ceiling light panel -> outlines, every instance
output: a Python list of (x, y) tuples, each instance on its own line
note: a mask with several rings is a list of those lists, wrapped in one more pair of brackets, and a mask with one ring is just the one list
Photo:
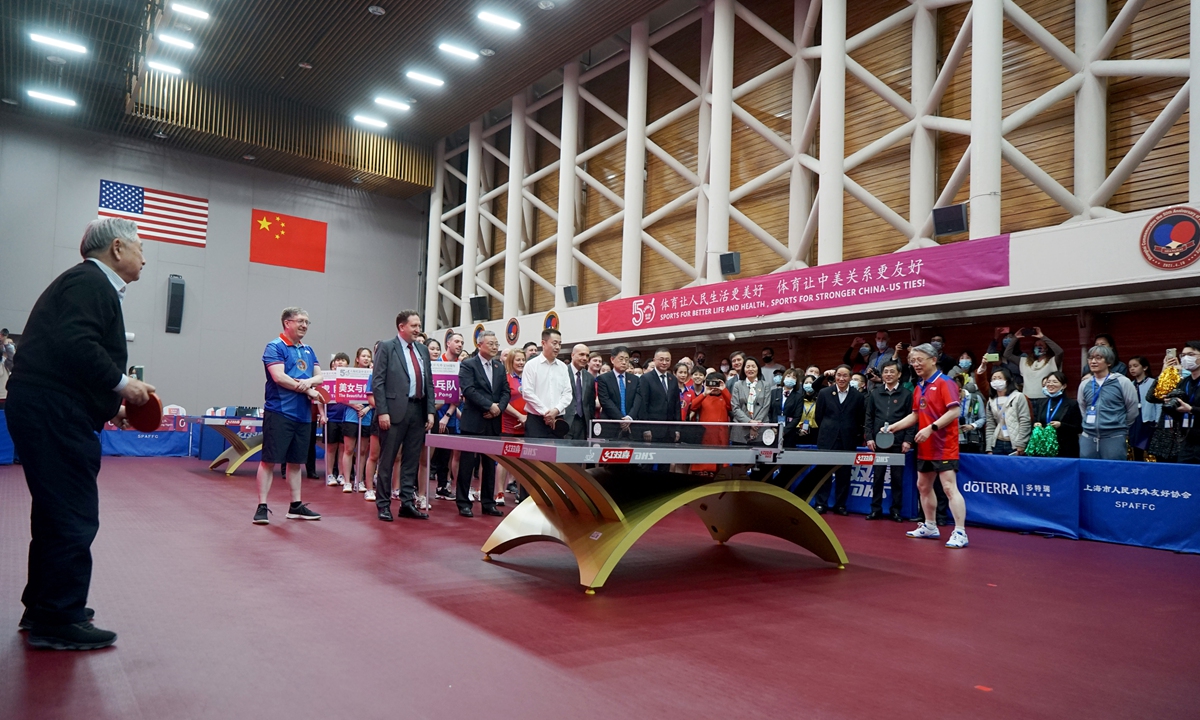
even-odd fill
[(181, 74), (181, 69), (177, 67), (164, 63), (156, 61), (148, 61), (147, 63), (148, 67), (158, 71), (176, 75)]
[(448, 43), (442, 43), (437, 47), (441, 50), (449, 54), (471, 60), (477, 60), (479, 56), (477, 53)]
[(175, 11), (185, 15), (205, 20), (209, 19), (209, 13), (199, 9), (178, 3), (172, 3), (172, 9)]
[(163, 34), (159, 33), (158, 38), (159, 40), (168, 44), (179, 47), (191, 50), (195, 47), (193, 43), (189, 41), (172, 35)]
[(479, 19), (491, 24), (510, 30), (516, 30), (520, 28), (521, 24), (515, 20), (486, 11), (482, 11), (477, 16)]
[(407, 103), (382, 97), (375, 97), (375, 103), (387, 107), (403, 111), (407, 111), (411, 109), (411, 106)]
[(353, 118), (356, 122), (373, 127), (380, 128), (387, 128), (387, 123), (381, 120), (361, 115), (355, 115)]
[(76, 101), (68, 98), (34, 90), (30, 90), (26, 92), (30, 97), (54, 103), (72, 107), (76, 106)]
[(36, 33), (30, 33), (30, 38), (36, 42), (71, 51), (83, 54), (87, 52), (87, 48), (80, 44)]
[(439, 87), (444, 85), (444, 81), (440, 79), (415, 71), (409, 71), (405, 73), (408, 78)]

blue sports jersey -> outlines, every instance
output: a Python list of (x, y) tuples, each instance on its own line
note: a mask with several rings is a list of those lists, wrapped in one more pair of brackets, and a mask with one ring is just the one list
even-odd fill
[(311, 420), (311, 401), (304, 394), (281, 388), (271, 376), (269, 369), (272, 365), (283, 364), (285, 372), (289, 377), (296, 379), (311, 379), (319, 366), (316, 353), (311, 347), (303, 344), (293, 345), (281, 335), (267, 344), (263, 356), (264, 369), (266, 376), (264, 409), (298, 421), (307, 422)]
[(337, 423), (354, 421), (351, 418), (357, 415), (351, 407), (339, 403), (329, 402), (326, 407), (327, 418), (329, 423), (337, 422)]

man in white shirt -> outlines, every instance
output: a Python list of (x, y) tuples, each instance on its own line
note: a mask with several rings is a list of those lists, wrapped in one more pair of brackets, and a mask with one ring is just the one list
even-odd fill
[(762, 355), (762, 361), (760, 365), (760, 375), (762, 378), (769, 379), (777, 372), (782, 373), (786, 368), (781, 364), (774, 362), (774, 352), (773, 347), (768, 346), (763, 348)]
[(545, 329), (542, 334), (542, 353), (527, 361), (522, 376), (521, 393), (526, 402), (528, 418), (526, 425), (526, 436), (534, 438), (557, 438), (554, 427), (571, 403), (573, 397), (568, 366), (557, 357), (561, 349), (561, 333), (554, 329)]

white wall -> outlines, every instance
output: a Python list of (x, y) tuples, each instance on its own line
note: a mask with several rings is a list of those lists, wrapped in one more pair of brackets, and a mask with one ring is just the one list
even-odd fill
[[(140, 280), (129, 288), (124, 305), (126, 328), (137, 336), (129, 348), (130, 364), (146, 365), (146, 380), (157, 386), (164, 402), (184, 405), (190, 413), (215, 405), (261, 405), (264, 377), (261, 355), (265, 344), (280, 332), (279, 314), (285, 306), (301, 305), (314, 321), (308, 337), (325, 366), (333, 351), (348, 352), (394, 334), (394, 316), (400, 309), (417, 306), (426, 197), (406, 202), (167, 149), (163, 145), (98, 134), (0, 115), (0, 325), (20, 334), (36, 298), (54, 277), (80, 260), (78, 248), (84, 225), (96, 216), (101, 178), (207, 198), (211, 204), (207, 246), (203, 249), (150, 241), (144, 243), (147, 264)], [(252, 207), (328, 222), (326, 273), (249, 263), (249, 240)], [(165, 333), (167, 280), (170, 274), (182, 275), (187, 285), (182, 334)]]

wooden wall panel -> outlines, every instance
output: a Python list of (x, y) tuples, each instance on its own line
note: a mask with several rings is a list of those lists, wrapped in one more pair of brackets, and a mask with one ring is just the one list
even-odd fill
[[(1109, 207), (1117, 211), (1128, 212), (1177, 203), (1186, 203), (1188, 194), (1187, 179), (1189, 113), (1185, 113), (1110, 200)], [(1109, 150), (1108, 165), (1110, 172), (1184, 83), (1185, 78), (1114, 78), (1110, 80), (1108, 127)], [(1189, 55), (1188, 4), (1182, 0), (1149, 0), (1113, 53), (1113, 59), (1183, 58)], [(1110, 17), (1115, 15), (1122, 3), (1113, 0), (1109, 3)]]

